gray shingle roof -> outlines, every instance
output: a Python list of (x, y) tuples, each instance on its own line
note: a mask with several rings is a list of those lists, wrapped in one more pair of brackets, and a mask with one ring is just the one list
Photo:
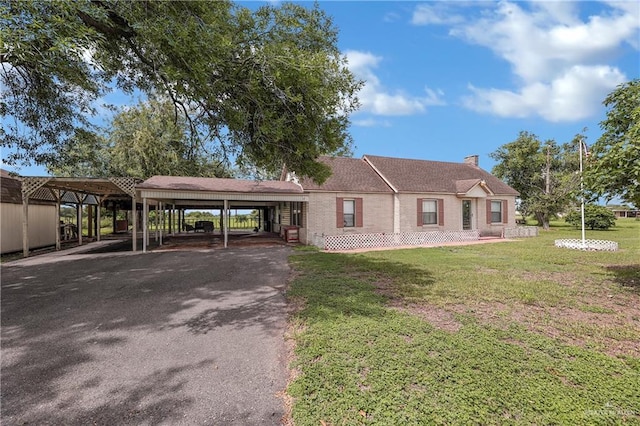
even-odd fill
[[(21, 177), (13, 174), (3, 169), (0, 169), (0, 202), (14, 204), (22, 204), (22, 186)], [(56, 202), (55, 199), (51, 193), (46, 188), (39, 188), (30, 195), (29, 204), (44, 204), (48, 205)], [(66, 201), (63, 196), (63, 202)]]
[(459, 193), (464, 188), (470, 189), (480, 180), (484, 180), (488, 188), (496, 195), (518, 195), (518, 192), (496, 177), (484, 170), (471, 164), (385, 157), (366, 155), (363, 158), (375, 167), (389, 182), (398, 192), (437, 193)]
[(5, 203), (22, 204), (22, 197), (21, 184), (20, 179), (10, 174), (6, 170), (0, 169), (0, 202)]
[(167, 176), (154, 176), (135, 186), (138, 189), (165, 189), (191, 191), (226, 192), (257, 193), (288, 193), (299, 194), (303, 193), (302, 187), (292, 182), (280, 181), (260, 181), (220, 178), (187, 177)]
[(384, 181), (363, 159), (344, 157), (329, 157), (325, 156), (317, 159), (331, 168), (332, 174), (322, 185), (318, 185), (310, 179), (304, 178), (300, 182), (305, 191), (322, 191), (351, 192), (392, 193), (391, 189)]

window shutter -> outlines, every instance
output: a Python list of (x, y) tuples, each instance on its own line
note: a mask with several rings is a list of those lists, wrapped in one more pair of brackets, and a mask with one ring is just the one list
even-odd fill
[(423, 225), (423, 220), (422, 216), (423, 210), (422, 212), (423, 199), (419, 198), (417, 200), (417, 226), (419, 226), (419, 227)]
[(491, 200), (487, 199), (486, 202), (486, 223), (490, 225), (491, 223)]
[(363, 227), (363, 199), (361, 198), (355, 198), (355, 226), (358, 227)]
[(444, 199), (437, 199), (438, 223), (439, 226), (444, 226)]
[(502, 215), (503, 223), (508, 223), (508, 202), (507, 200), (503, 200), (502, 203)]
[(340, 197), (336, 198), (336, 227), (339, 228), (343, 228), (344, 226), (344, 199)]

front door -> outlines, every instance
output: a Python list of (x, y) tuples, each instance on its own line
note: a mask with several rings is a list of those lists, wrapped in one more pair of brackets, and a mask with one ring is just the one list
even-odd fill
[(462, 218), (463, 230), (471, 230), (472, 228), (472, 217), (471, 200), (462, 200)]

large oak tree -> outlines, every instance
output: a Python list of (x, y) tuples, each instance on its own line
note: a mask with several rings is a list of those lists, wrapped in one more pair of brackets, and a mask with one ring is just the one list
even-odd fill
[(337, 32), (328, 16), (316, 5), (309, 7), (285, 3), (279, 6), (264, 6), (254, 11), (227, 1), (154, 1), (80, 0), (72, 2), (17, 0), (0, 2), (0, 51), (2, 94), (0, 105), (2, 146), (17, 149), (8, 161), (48, 164), (78, 132), (91, 132), (90, 123), (99, 101), (113, 86), (132, 94), (135, 90), (169, 97), (174, 107), (175, 121), (182, 117), (201, 143), (214, 141), (219, 155), (242, 166), (247, 164), (272, 172), (286, 164), (289, 169), (322, 182), (330, 171), (315, 160), (319, 155), (349, 152), (351, 141), (348, 131), (349, 114), (358, 107), (356, 94), (362, 84), (346, 69), (346, 60), (337, 47)]
[(503, 145), (489, 156), (498, 162), (492, 169), (492, 173), (503, 180), (520, 193), (520, 200), (519, 209), (524, 216), (534, 215), (539, 223), (544, 229), (548, 229), (550, 220), (556, 214), (564, 211), (571, 203), (575, 202), (579, 186), (579, 175), (576, 176), (579, 144), (575, 143), (559, 145), (552, 139), (542, 143), (537, 136), (529, 132), (522, 131), (514, 141)]
[(597, 196), (609, 199), (618, 197), (640, 208), (640, 79), (635, 79), (619, 86), (607, 96), (603, 103), (609, 108), (605, 119), (600, 123), (603, 133), (593, 146), (589, 160), (585, 168), (585, 183), (587, 188)]

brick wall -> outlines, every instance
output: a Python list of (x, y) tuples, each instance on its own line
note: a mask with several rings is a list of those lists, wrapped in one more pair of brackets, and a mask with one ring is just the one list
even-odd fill
[[(347, 233), (393, 232), (393, 194), (364, 194), (342, 193), (309, 193), (308, 213), (306, 216), (308, 229), (309, 233), (332, 235)], [(358, 198), (362, 198), (363, 202), (363, 227), (358, 227), (338, 228), (336, 225), (336, 202), (337, 198), (351, 199)]]

